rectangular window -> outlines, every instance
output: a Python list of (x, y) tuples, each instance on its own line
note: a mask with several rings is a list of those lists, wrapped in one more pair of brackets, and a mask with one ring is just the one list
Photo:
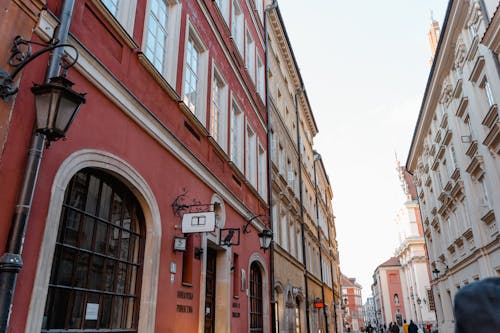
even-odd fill
[[(171, 86), (175, 86), (179, 42), (181, 7), (180, 2), (176, 0), (149, 0), (148, 2), (145, 33), (143, 46), (144, 54), (163, 77), (168, 81)], [(119, 0), (119, 4), (130, 2)], [(127, 16), (135, 15), (135, 10)]]
[(255, 82), (255, 44), (252, 37), (250, 33), (251, 32), (247, 30), (246, 35), (246, 41), (245, 60), (245, 64), (248, 72), (253, 82)]
[(192, 26), (189, 26), (187, 39), (185, 50), (185, 65), (184, 72), (183, 95), (183, 101), (192, 113), (204, 124), (206, 119), (206, 111), (205, 107), (206, 103), (206, 82), (208, 62), (208, 54), (199, 37)]
[(246, 163), (245, 167), (246, 171), (246, 176), (250, 183), (256, 188), (257, 182), (257, 161), (256, 157), (257, 153), (256, 148), (256, 135), (252, 128), (247, 124), (246, 132), (247, 136), (246, 137)]
[(495, 103), (493, 96), (493, 95), (490, 84), (489, 83), (486, 79), (483, 86), (488, 103), (489, 108), (490, 107), (494, 105)]
[(214, 66), (212, 82), (211, 107), (211, 135), (217, 142), (221, 148), (225, 151), (227, 150), (227, 108), (228, 90), (227, 86), (219, 72)]
[(263, 146), (259, 144), (258, 159), (258, 190), (260, 195), (267, 201), (267, 161), (266, 152)]
[(264, 100), (265, 94), (265, 69), (262, 61), (258, 55), (257, 57), (257, 62), (256, 85), (257, 91), (261, 98)]
[(264, 17), (263, 2), (262, 0), (255, 0), (255, 5), (258, 16), (260, 21), (263, 22)]
[(237, 0), (233, 0), (232, 5), (232, 16), (231, 29), (232, 37), (237, 47), (241, 54), (243, 54), (244, 48), (244, 18), (243, 13), (239, 4)]
[(215, 4), (216, 4), (223, 17), (227, 24), (229, 24), (229, 0), (215, 0)]
[(244, 151), (243, 146), (243, 114), (239, 108), (233, 100), (231, 112), (231, 139), (230, 145), (231, 149), (230, 153), (231, 161), (241, 170), (243, 170), (243, 155)]
[(281, 234), (281, 241), (280, 243), (283, 249), (288, 250), (288, 235), (287, 218), (286, 214), (283, 214), (281, 217), (281, 226), (280, 230)]
[(190, 38), (188, 41), (186, 49), (186, 63), (184, 85), (184, 101), (191, 111), (195, 114), (196, 108), (197, 93), (198, 77), (198, 69), (199, 53), (193, 40)]
[(103, 3), (114, 16), (117, 16), (118, 10), (119, 0), (102, 0)]

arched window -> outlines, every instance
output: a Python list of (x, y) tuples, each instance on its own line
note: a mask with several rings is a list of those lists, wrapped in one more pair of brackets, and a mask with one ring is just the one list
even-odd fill
[(100, 171), (92, 169), (83, 169), (72, 178), (66, 190), (58, 233), (41, 332), (58, 332), (69, 329), (73, 332), (88, 332), (98, 330), (103, 333), (114, 332), (137, 332), (140, 296), (140, 286), (144, 241), (144, 219), (142, 211), (134, 195), (118, 180)]
[(262, 288), (263, 286), (262, 275), (261, 270), (257, 262), (252, 262), (250, 269), (250, 278), (249, 283), (250, 291), (250, 295), (249, 299), (250, 303), (250, 332), (263, 333), (263, 292)]

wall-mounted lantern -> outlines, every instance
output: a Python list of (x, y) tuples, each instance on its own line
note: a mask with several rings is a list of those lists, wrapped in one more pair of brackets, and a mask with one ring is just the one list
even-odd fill
[(271, 230), (267, 229), (263, 229), (258, 235), (260, 243), (260, 248), (264, 250), (264, 251), (270, 248), (271, 242), (273, 238), (273, 233)]
[[(62, 66), (64, 70), (61, 76), (51, 78), (48, 83), (34, 85), (31, 90), (35, 96), (36, 131), (45, 135), (47, 139), (47, 148), (51, 142), (65, 137), (66, 133), (73, 121), (80, 107), (85, 101), (85, 94), (79, 93), (72, 90), (73, 83), (66, 78), (67, 70), (77, 62), (78, 53), (75, 47), (69, 44), (45, 44), (24, 40), (21, 36), (17, 36), (14, 40), (9, 63), (14, 69), (11, 74), (0, 68), (0, 96), (5, 102), (19, 91), (18, 87), (14, 88), (13, 85), (16, 75), (29, 63), (41, 55), (56, 48), (63, 47), (69, 47), (74, 49), (76, 53), (75, 59), (70, 63)], [(44, 48), (31, 55), (31, 44), (46, 46)], [(28, 49), (24, 52), (20, 49), (21, 45)]]

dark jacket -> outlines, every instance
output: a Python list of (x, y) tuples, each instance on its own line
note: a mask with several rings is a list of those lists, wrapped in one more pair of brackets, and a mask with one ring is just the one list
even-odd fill
[(460, 289), (455, 296), (455, 301), (454, 310), (456, 322), (455, 333), (496, 333), (500, 332), (500, 277), (492, 277), (472, 283)]
[(408, 327), (408, 333), (418, 333), (418, 326), (412, 321), (410, 321), (410, 323)]

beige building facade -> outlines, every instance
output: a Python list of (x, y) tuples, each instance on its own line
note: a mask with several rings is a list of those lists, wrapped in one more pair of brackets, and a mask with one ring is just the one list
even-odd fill
[(422, 216), (424, 232), (433, 276), (432, 287), (436, 308), (439, 332), (451, 333), (454, 329), (453, 298), (458, 289), (472, 281), (500, 274), (500, 248), (498, 218), (500, 214), (500, 126), (498, 114), (498, 104), (500, 100), (499, 51), (500, 36), (499, 27), (498, 0), (475, 0), (455, 1), (449, 3), (411, 145), (406, 167), (414, 175)]
[(313, 139), (318, 130), (295, 58), (286, 31), (279, 7), (273, 7), (270, 0), (267, 8), (268, 56), (268, 101), (270, 109), (272, 177), (271, 185), (272, 197), (272, 215), (274, 239), (274, 280), (276, 324), (277, 332), (336, 332), (336, 317), (340, 288), (338, 252), (335, 237), (334, 217), (331, 203), (333, 195), (332, 189), (320, 155), (313, 151)]

